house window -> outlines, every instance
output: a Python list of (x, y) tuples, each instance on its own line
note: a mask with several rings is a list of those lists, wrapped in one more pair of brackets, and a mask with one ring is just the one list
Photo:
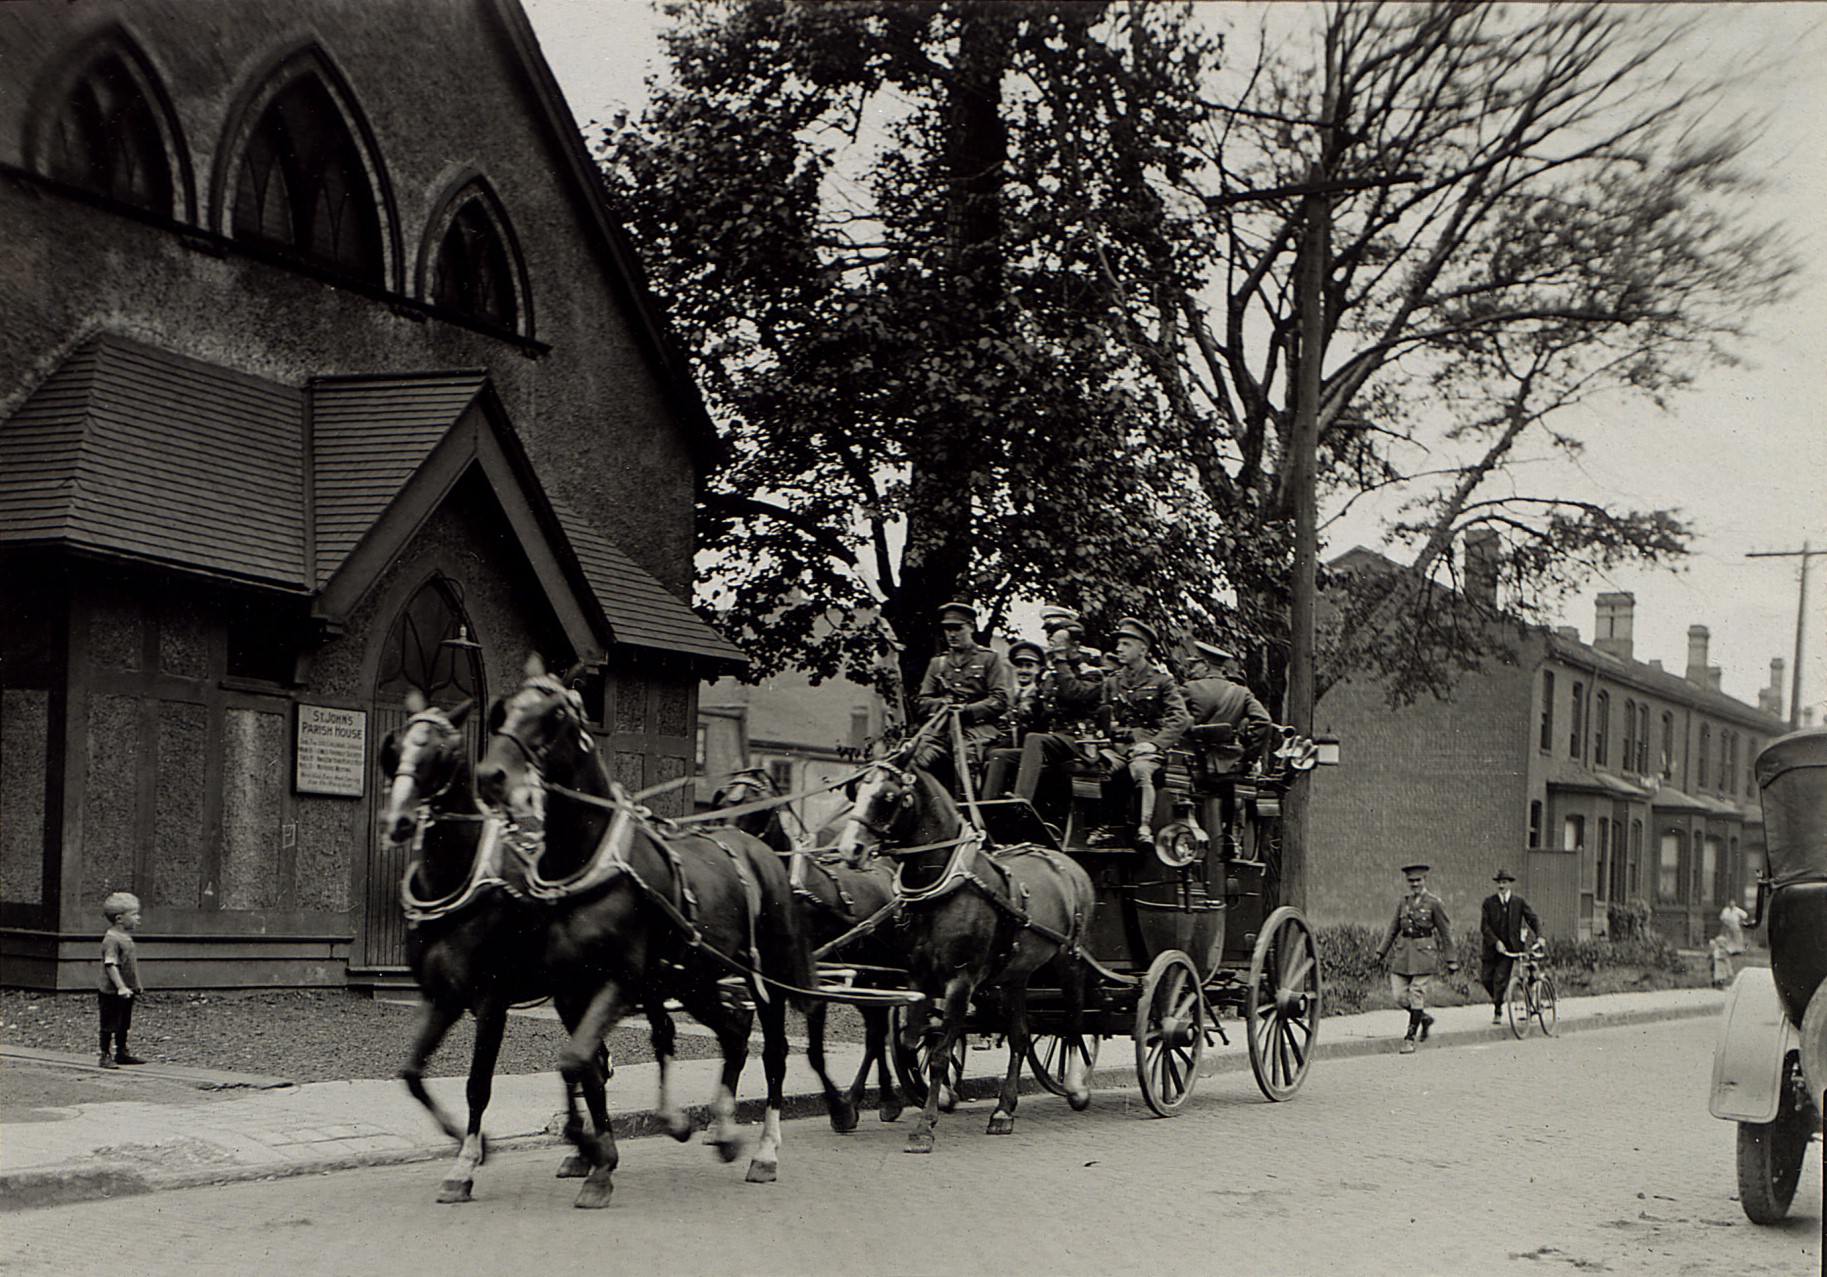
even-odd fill
[(1610, 725), (1610, 700), (1608, 692), (1600, 691), (1595, 698), (1594, 721), (1594, 764), (1601, 766), (1608, 766), (1609, 729)]
[(1674, 749), (1674, 725), (1672, 712), (1664, 712), (1661, 717), (1662, 729), (1661, 774), (1664, 779), (1671, 778), (1673, 773)]
[(1666, 903), (1678, 903), (1680, 899), (1681, 878), (1680, 873), (1681, 847), (1681, 835), (1673, 830), (1664, 832), (1660, 840), (1658, 865), (1657, 900)]
[(1539, 800), (1531, 802), (1529, 806), (1528, 829), (1528, 847), (1532, 849), (1541, 847), (1543, 815), (1543, 805)]
[(1574, 682), (1571, 691), (1571, 727), (1569, 741), (1569, 757), (1577, 758), (1581, 756), (1583, 743), (1584, 728), (1583, 683)]
[(173, 174), (154, 107), (120, 53), (102, 54), (79, 76), (62, 103), (49, 134), (46, 160), (50, 176), (119, 201), (166, 215), (172, 213)]
[(1539, 737), (1539, 748), (1543, 751), (1551, 751), (1553, 734), (1554, 696), (1555, 679), (1553, 673), (1544, 671)]
[(1722, 790), (1728, 794), (1736, 793), (1738, 740), (1736, 732), (1727, 731), (1722, 734), (1722, 758), (1719, 779)]
[(1636, 750), (1633, 765), (1635, 773), (1647, 775), (1649, 768), (1649, 709), (1647, 703), (1640, 703), (1637, 708)]
[(1630, 825), (1630, 838), (1628, 854), (1627, 897), (1633, 899), (1641, 894), (1640, 875), (1644, 836), (1644, 827), (1641, 820), (1633, 820)]
[(519, 321), (512, 263), (502, 232), (481, 196), (474, 196), (462, 205), (442, 238), (434, 264), (431, 299), (434, 303), (476, 317), (503, 329), (515, 330)]
[(449, 704), (462, 699), (478, 699), (483, 691), (482, 667), (466, 621), (458, 588), (448, 578), (436, 577), (420, 588), (397, 616), (385, 642), (377, 675), (377, 700), (402, 699), (408, 690), (416, 690), (433, 704)]
[(233, 217), (234, 236), (287, 250), (312, 263), (378, 285), (382, 280), (381, 226), (375, 198), (362, 157), (334, 100), (317, 77), (305, 74), (273, 100), (255, 126), (246, 143), (237, 178)]
[(1697, 784), (1701, 790), (1709, 786), (1709, 756), (1711, 748), (1711, 732), (1710, 725), (1703, 725), (1700, 730), (1697, 769), (1698, 767)]
[(1745, 852), (1742, 900), (1745, 908), (1750, 911), (1755, 909), (1758, 880), (1765, 870), (1764, 854), (1761, 848), (1747, 848)]
[(1623, 741), (1619, 764), (1620, 770), (1631, 771), (1634, 760), (1635, 746), (1636, 704), (1632, 699), (1627, 699), (1624, 704), (1623, 717)]
[(768, 766), (769, 775), (778, 793), (789, 794), (793, 792), (793, 760), (784, 758), (777, 758), (769, 761)]
[(1717, 898), (1718, 875), (1720, 870), (1722, 843), (1719, 837), (1706, 837), (1702, 843), (1702, 854), (1696, 868), (1696, 879), (1691, 899), (1703, 904), (1713, 903)]
[(1743, 787), (1742, 792), (1748, 797), (1755, 797), (1757, 793), (1755, 779), (1754, 761), (1761, 749), (1761, 741), (1757, 738), (1751, 738), (1748, 742), (1744, 768)]
[(702, 776), (708, 765), (708, 726), (702, 722), (697, 725), (695, 734), (694, 761), (697, 772)]
[(1563, 827), (1563, 839), (1562, 850), (1567, 851), (1577, 851), (1583, 849), (1585, 842), (1585, 823), (1583, 815), (1569, 815), (1564, 818)]

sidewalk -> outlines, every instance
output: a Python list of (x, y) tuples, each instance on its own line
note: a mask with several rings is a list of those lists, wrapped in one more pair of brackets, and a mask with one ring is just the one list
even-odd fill
[[(43, 1111), (46, 1120), (11, 1123), (0, 1135), (0, 1211), (197, 1185), (454, 1157), (455, 1149), (394, 1079), (292, 1085), (280, 1079), (146, 1065), (132, 1072), (169, 1083), (246, 1092), (197, 1104), (114, 1101)], [(557, 1074), (497, 1076), (484, 1127), (493, 1148), (559, 1143), (555, 1118), (563, 1102)], [(1558, 1033), (1715, 1014), (1725, 995), (1707, 988), (1567, 999), (1561, 1001)], [(1401, 1012), (1384, 1010), (1322, 1020), (1314, 1067), (1322, 1074), (1327, 1060), (1395, 1050), (1405, 1020)], [(657, 1091), (657, 1065), (621, 1066), (608, 1090), (616, 1137), (631, 1138), (659, 1131), (650, 1106)], [(1509, 1039), (1506, 1030), (1492, 1027), (1487, 1005), (1440, 1008), (1426, 1051)], [(823, 1113), (822, 1096), (802, 1054), (789, 1059), (786, 1117)], [(1125, 1038), (1105, 1041), (1094, 1083), (1098, 1089), (1135, 1089), (1132, 1053)], [(972, 1100), (995, 1093), (1007, 1056), (998, 1049), (967, 1053), (965, 1097)], [(1249, 1069), (1238, 1021), (1225, 1021), (1231, 1044), (1208, 1051), (1202, 1076)], [(684, 1096), (708, 1099), (721, 1064), (713, 1059), (677, 1062), (675, 1073)], [(93, 1059), (0, 1045), (0, 1057), (45, 1066), (94, 1070)], [(461, 1121), (465, 1110), (463, 1078), (430, 1079), (429, 1090)], [(759, 1121), (760, 1062), (753, 1056), (745, 1073), (741, 1120)], [(861, 1062), (861, 1045), (833, 1044), (829, 1051), (833, 1077), (847, 1081)], [(1024, 1095), (1034, 1086), (1024, 1072)]]

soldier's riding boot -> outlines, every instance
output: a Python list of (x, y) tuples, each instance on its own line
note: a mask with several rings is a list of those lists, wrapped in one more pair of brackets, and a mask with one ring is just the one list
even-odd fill
[(1431, 1028), (1435, 1022), (1435, 1018), (1422, 1010), (1420, 1017), (1420, 1029), (1418, 1037), (1420, 1042), (1427, 1042)]
[(1400, 1053), (1407, 1054), (1416, 1051), (1416, 1037), (1421, 1025), (1421, 1012), (1412, 1008), (1409, 1012), (1410, 1019), (1407, 1033), (1400, 1047)]

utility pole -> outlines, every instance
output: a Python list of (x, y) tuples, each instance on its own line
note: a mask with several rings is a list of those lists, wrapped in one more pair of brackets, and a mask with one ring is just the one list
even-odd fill
[(1810, 544), (1806, 539), (1801, 550), (1746, 553), (1746, 558), (1800, 558), (1798, 611), (1794, 644), (1792, 680), (1790, 699), (1789, 725), (1792, 730), (1800, 728), (1800, 709), (1802, 701), (1802, 667), (1806, 618), (1808, 578), (1811, 559), (1827, 554), (1827, 549), (1817, 550), (1810, 548)]

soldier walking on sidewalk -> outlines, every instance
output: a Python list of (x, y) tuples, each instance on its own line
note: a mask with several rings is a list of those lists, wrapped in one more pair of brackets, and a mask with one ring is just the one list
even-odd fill
[[(1395, 914), (1377, 955), (1380, 962), (1396, 951), (1390, 966), (1390, 984), (1397, 1006), (1410, 1012), (1407, 1032), (1400, 1049), (1404, 1055), (1415, 1052), (1417, 1035), (1425, 1042), (1435, 1019), (1426, 1012), (1426, 992), (1442, 955), (1454, 952), (1450, 924), (1441, 899), (1426, 889), (1427, 864), (1417, 863), (1403, 867), (1409, 891), (1397, 903)], [(1458, 962), (1448, 957), (1448, 974), (1458, 972)]]

